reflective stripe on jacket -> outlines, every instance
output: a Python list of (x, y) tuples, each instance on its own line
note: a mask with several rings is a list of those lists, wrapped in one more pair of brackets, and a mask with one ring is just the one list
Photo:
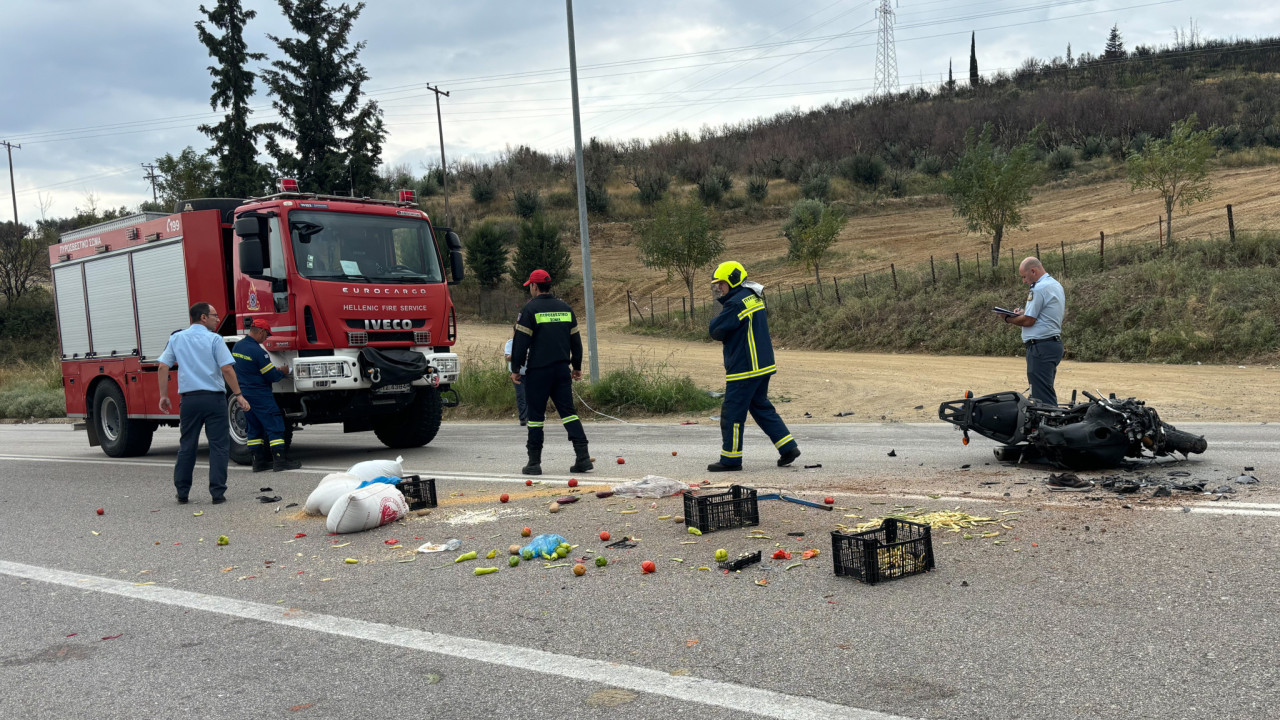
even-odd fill
[(235, 361), (235, 370), (242, 393), (260, 392), (271, 393), (271, 385), (284, 377), (283, 373), (275, 367), (268, 354), (257, 341), (250, 337), (245, 337), (234, 345), (231, 354)]

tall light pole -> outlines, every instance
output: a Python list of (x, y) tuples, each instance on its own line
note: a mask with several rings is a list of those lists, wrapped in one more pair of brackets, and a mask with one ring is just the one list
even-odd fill
[(599, 382), (599, 373), (592, 278), (588, 229), (588, 218), (586, 204), (585, 177), (582, 144), (573, 19), (572, 0), (566, 0), (569, 51), (575, 148), (576, 181), (580, 227), (585, 312), (588, 335), (589, 373), (592, 382)]

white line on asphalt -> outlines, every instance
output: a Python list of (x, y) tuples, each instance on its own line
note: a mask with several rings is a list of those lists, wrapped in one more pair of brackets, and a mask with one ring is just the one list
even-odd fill
[(162, 604), (231, 616), (491, 664), (616, 687), (760, 716), (790, 720), (823, 720), (837, 717), (852, 720), (902, 720), (906, 718), (748, 686), (672, 674), (647, 668), (544, 651), (330, 615), (309, 613), (237, 599), (156, 586), (138, 586), (129, 582), (0, 560), (0, 572), (12, 576)]
[(1280, 518), (1280, 509), (1270, 510), (1245, 508), (1241, 508), (1230, 506), (1190, 506), (1189, 511), (1196, 514), (1234, 515), (1247, 516), (1272, 517)]

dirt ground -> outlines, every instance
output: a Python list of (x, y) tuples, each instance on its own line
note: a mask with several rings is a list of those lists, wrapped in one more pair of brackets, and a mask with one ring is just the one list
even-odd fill
[[(1026, 212), (1027, 231), (1007, 231), (1003, 247), (1006, 267), (1009, 247), (1022, 259), (1039, 243), (1043, 254), (1082, 244), (1096, 249), (1100, 230), (1106, 233), (1109, 249), (1117, 243), (1157, 242), (1157, 216), (1164, 210), (1161, 200), (1152, 192), (1131, 192), (1126, 179), (1112, 179), (1066, 187), (1051, 185), (1037, 189)], [(940, 263), (953, 262), (955, 252), (971, 263), (977, 255), (989, 258), (988, 239), (965, 232), (962, 221), (953, 215), (950, 205), (936, 199), (922, 207), (919, 200), (890, 201), (872, 214), (851, 216), (822, 272), (824, 279), (884, 271), (894, 262), (899, 269), (927, 262), (932, 254)], [(1219, 169), (1211, 174), (1214, 198), (1191, 206), (1189, 213), (1174, 210), (1175, 237), (1223, 235), (1227, 232), (1226, 204), (1233, 204), (1236, 227), (1242, 231), (1280, 228), (1280, 166)], [(595, 296), (598, 316), (604, 321), (626, 320), (626, 289), (646, 301), (649, 295), (678, 298), (688, 293), (679, 277), (644, 267), (638, 260), (629, 223), (595, 223), (590, 227)], [(743, 262), (753, 279), (768, 286), (813, 282), (813, 274), (800, 266), (785, 262), (786, 242), (779, 232), (783, 220), (765, 220), (752, 224), (738, 224), (723, 228), (728, 258)], [(705, 283), (694, 286), (698, 300), (706, 299)], [(574, 272), (580, 272), (580, 252), (573, 248)]]
[[(1024, 359), (957, 356), (904, 355), (779, 349), (776, 354), (779, 370), (769, 389), (786, 422), (916, 422), (936, 420), (939, 402), (962, 397), (967, 389), (977, 395), (1006, 390), (1026, 390)], [(1065, 362), (1060, 368), (1057, 383), (1059, 398), (1069, 398), (1072, 388), (1143, 398), (1171, 422), (1269, 422), (1280, 418), (1280, 366), (1173, 365)], [(601, 371), (633, 363), (665, 364), (678, 374), (688, 374), (701, 386), (719, 390), (724, 384), (720, 344), (636, 336), (601, 326), (598, 335)], [(461, 323), (457, 351), (465, 357), (499, 355), (511, 327)], [(834, 418), (834, 414), (852, 412), (852, 417)]]

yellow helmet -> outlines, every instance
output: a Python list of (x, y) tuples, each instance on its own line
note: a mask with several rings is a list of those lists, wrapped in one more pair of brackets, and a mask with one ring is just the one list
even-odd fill
[(713, 273), (713, 277), (715, 281), (722, 281), (727, 283), (732, 287), (737, 288), (747, 277), (747, 273), (745, 269), (739, 262), (733, 261), (727, 261), (720, 264)]

